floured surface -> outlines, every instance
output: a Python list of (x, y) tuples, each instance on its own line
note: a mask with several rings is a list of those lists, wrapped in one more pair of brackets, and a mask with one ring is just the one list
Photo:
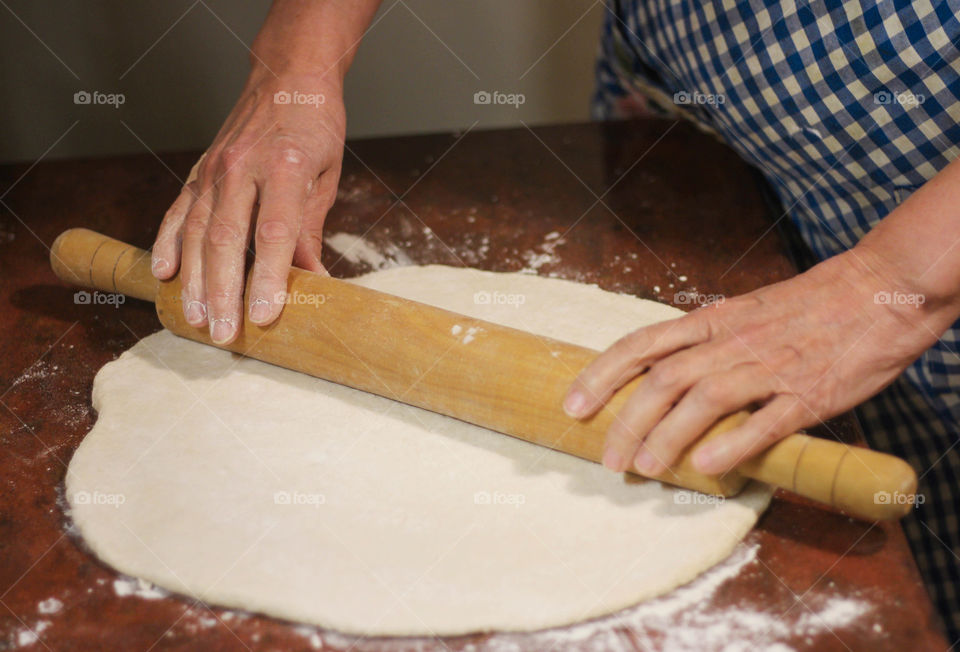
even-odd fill
[[(677, 587), (728, 555), (769, 501), (769, 491), (754, 486), (734, 500), (698, 502), (693, 494), (652, 483), (630, 483), (600, 466), (431, 413), (161, 333), (146, 338), (98, 374), (93, 397), (100, 418), (71, 461), (66, 485), (74, 520), (94, 552), (118, 570), (215, 604), (244, 608), (353, 633), (431, 635), (487, 630), (527, 630), (561, 625), (608, 613)], [(430, 266), (390, 269), (360, 278), (359, 283), (466, 314), (599, 349), (634, 328), (681, 314), (673, 308), (558, 280)], [(450, 355), (470, 343), (467, 329), (450, 335)]]

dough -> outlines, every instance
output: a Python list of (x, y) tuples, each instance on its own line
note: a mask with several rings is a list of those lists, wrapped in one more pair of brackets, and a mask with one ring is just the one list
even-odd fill
[[(183, 339), (164, 331), (147, 337), (97, 374), (92, 395), (99, 419), (70, 462), (66, 485), (74, 522), (96, 555), (119, 571), (216, 605), (242, 608), (353, 633), (373, 635), (448, 635), (485, 630), (530, 630), (557, 626), (605, 614), (674, 589), (729, 555), (769, 502), (770, 490), (753, 484), (737, 498), (724, 501), (609, 472), (598, 465), (445, 417)], [(383, 270), (355, 280), (360, 284), (496, 322), (600, 349), (637, 327), (683, 314), (674, 308), (570, 282), (531, 276), (431, 266)]]

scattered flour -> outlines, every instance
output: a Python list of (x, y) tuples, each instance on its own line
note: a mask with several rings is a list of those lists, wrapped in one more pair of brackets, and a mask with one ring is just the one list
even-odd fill
[(28, 627), (24, 627), (17, 632), (16, 642), (18, 647), (28, 647), (33, 645), (40, 641), (39, 635), (51, 625), (51, 621), (38, 621), (32, 628)]
[(474, 335), (484, 329), (477, 327), (471, 327), (467, 329), (466, 335), (462, 338), (462, 344), (467, 345), (475, 339)]
[(43, 380), (54, 374), (56, 370), (45, 360), (41, 359), (36, 362), (25, 370), (19, 377), (15, 379), (10, 387), (11, 389), (25, 383), (29, 383), (34, 381)]
[[(659, 649), (677, 652), (739, 652), (743, 650), (762, 650), (766, 652), (780, 652), (792, 649), (780, 641), (801, 635), (810, 636), (822, 634), (847, 626), (870, 611), (869, 602), (851, 598), (830, 598), (823, 604), (801, 603), (786, 613), (759, 611), (753, 608), (733, 606), (720, 609), (703, 609), (720, 587), (756, 560), (759, 544), (740, 546), (731, 557), (690, 583), (659, 599), (644, 603), (601, 621), (584, 623), (567, 629), (543, 632), (543, 645), (561, 647), (566, 644), (586, 643), (589, 649)], [(629, 630), (631, 636), (626, 640), (616, 632), (621, 628)]]
[(462, 331), (462, 327), (459, 325), (454, 325), (451, 329), (451, 334), (455, 336), (460, 334)]
[(312, 649), (316, 649), (318, 650), (323, 649), (323, 640), (318, 629), (313, 627), (305, 626), (299, 626), (295, 628), (295, 632), (306, 639), (310, 645)]
[(143, 579), (121, 576), (113, 581), (113, 586), (115, 594), (120, 597), (134, 596), (143, 599), (160, 599), (169, 596), (169, 593), (164, 590), (157, 587)]
[(51, 597), (38, 603), (38, 612), (41, 614), (53, 614), (59, 612), (63, 607), (63, 602), (54, 597)]
[(559, 232), (553, 231), (545, 236), (544, 240), (537, 248), (523, 252), (522, 257), (526, 265), (519, 273), (537, 274), (541, 267), (558, 263), (560, 258), (556, 251), (557, 247), (565, 243), (567, 241), (560, 236)]
[(392, 244), (385, 246), (382, 251), (376, 248), (359, 236), (341, 232), (325, 236), (324, 243), (328, 245), (348, 261), (355, 264), (363, 263), (376, 270), (402, 266), (413, 265), (412, 261), (407, 254)]

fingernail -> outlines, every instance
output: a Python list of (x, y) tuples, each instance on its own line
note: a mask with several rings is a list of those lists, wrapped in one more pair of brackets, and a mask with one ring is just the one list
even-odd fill
[(607, 448), (603, 455), (602, 464), (607, 468), (614, 471), (621, 472), (623, 467), (623, 458), (614, 448)]
[(210, 323), (210, 333), (212, 341), (218, 344), (226, 342), (232, 337), (235, 328), (232, 320), (228, 319), (213, 319)]
[(251, 322), (260, 323), (266, 321), (270, 315), (270, 303), (264, 299), (259, 298), (251, 302), (249, 313)]
[(563, 404), (563, 408), (567, 415), (575, 418), (580, 416), (586, 408), (586, 399), (584, 395), (578, 391), (573, 391), (568, 394)]
[(163, 274), (167, 271), (169, 267), (169, 263), (165, 260), (161, 258), (153, 259), (152, 266), (152, 271), (155, 275), (159, 275)]
[(647, 450), (641, 450), (637, 455), (634, 461), (634, 466), (641, 474), (648, 475), (653, 475), (658, 467), (658, 462), (654, 456)]
[(206, 308), (203, 303), (194, 300), (188, 302), (185, 313), (185, 316), (188, 322), (193, 325), (199, 325), (206, 316)]

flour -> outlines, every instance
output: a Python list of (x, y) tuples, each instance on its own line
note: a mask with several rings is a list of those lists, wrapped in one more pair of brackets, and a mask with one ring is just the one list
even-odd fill
[(33, 645), (40, 641), (40, 634), (47, 629), (51, 625), (50, 621), (39, 621), (31, 627), (26, 627), (19, 630), (15, 639), (17, 647), (28, 647)]
[(63, 607), (63, 602), (54, 597), (52, 597), (38, 603), (38, 613), (47, 615), (59, 612)]
[[(719, 588), (757, 564), (758, 543), (740, 545), (728, 559), (686, 585), (663, 597), (603, 618), (564, 628), (524, 634), (496, 634), (475, 644), (466, 645), (463, 650), (473, 652), (518, 652), (529, 649), (560, 650), (570, 648), (611, 652), (642, 650), (664, 650), (670, 652), (742, 652), (758, 650), (765, 652), (788, 652), (793, 649), (781, 641), (799, 636), (814, 637), (847, 627), (868, 615), (871, 609), (868, 602), (855, 598), (830, 597), (819, 606), (811, 599), (784, 614), (739, 606), (716, 609), (707, 609)], [(367, 641), (338, 633), (302, 628), (304, 637), (309, 632), (322, 636), (321, 645), (312, 644), (315, 649), (321, 649), (324, 644), (339, 648), (368, 649)], [(432, 649), (429, 639), (405, 639), (409, 644), (405, 649)]]
[(466, 333), (462, 340), (462, 344), (468, 344), (474, 340), (477, 333), (484, 330), (478, 327), (469, 327)]
[(133, 596), (150, 600), (163, 598), (169, 596), (169, 593), (142, 579), (122, 576), (113, 581), (113, 586), (115, 594), (120, 597), (124, 597)]
[(552, 265), (556, 264), (560, 261), (560, 257), (556, 252), (557, 247), (566, 243), (566, 239), (561, 237), (560, 232), (554, 231), (545, 236), (543, 241), (537, 248), (526, 251), (521, 255), (526, 265), (520, 272), (527, 274), (538, 274), (540, 268), (546, 265)]
[(387, 245), (380, 251), (361, 237), (351, 234), (341, 232), (328, 235), (324, 238), (324, 243), (328, 245), (345, 259), (354, 264), (364, 264), (375, 270), (411, 265), (414, 263), (406, 253), (391, 243)]

